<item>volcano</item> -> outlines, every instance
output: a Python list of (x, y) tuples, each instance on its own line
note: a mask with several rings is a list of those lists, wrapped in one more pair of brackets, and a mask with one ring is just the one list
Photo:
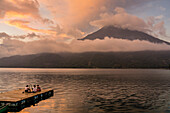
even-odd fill
[(122, 39), (131, 40), (129, 41), (137, 40), (144, 41), (148, 41), (152, 43), (156, 43), (160, 44), (164, 43), (168, 45), (170, 45), (170, 43), (160, 39), (152, 36), (146, 33), (140, 31), (134, 30), (124, 29), (112, 26), (106, 26), (102, 28), (97, 31), (92, 33), (81, 39), (79, 40), (88, 40), (86, 39), (91, 40), (99, 39), (103, 40), (106, 37), (113, 38)]

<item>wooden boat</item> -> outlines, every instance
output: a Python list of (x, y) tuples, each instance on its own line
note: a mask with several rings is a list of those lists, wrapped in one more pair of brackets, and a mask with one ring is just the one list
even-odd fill
[(7, 113), (8, 107), (8, 105), (3, 105), (5, 106), (0, 106), (0, 113)]
[(24, 89), (19, 89), (15, 90), (2, 93), (0, 93), (0, 106), (4, 106), (8, 105), (8, 111), (11, 112), (18, 112), (25, 108), (35, 104), (42, 100), (44, 100), (52, 96), (53, 96), (54, 92), (53, 89), (42, 89), (42, 91), (41, 92), (31, 93), (23, 93)]

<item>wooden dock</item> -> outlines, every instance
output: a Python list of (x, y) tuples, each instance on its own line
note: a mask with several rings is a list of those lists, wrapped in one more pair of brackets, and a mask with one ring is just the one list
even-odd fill
[(25, 108), (26, 107), (28, 107), (37, 103), (42, 100), (46, 99), (52, 96), (53, 96), (54, 92), (53, 89), (45, 89), (40, 92), (32, 93), (23, 93), (24, 89), (19, 89), (17, 90), (10, 91), (8, 92), (0, 93), (0, 106), (3, 106), (8, 104), (9, 108), (8, 106), (8, 111), (13, 112), (17, 112)]

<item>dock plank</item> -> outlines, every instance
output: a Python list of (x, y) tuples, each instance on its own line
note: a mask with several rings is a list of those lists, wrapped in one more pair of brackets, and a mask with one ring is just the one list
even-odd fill
[(21, 93), (25, 90), (23, 89), (18, 89), (16, 90), (10, 91), (2, 93), (0, 93), (0, 101), (13, 102), (15, 102), (23, 100), (37, 95), (40, 94), (44, 93), (53, 89), (42, 89), (42, 91), (41, 92), (31, 93)]

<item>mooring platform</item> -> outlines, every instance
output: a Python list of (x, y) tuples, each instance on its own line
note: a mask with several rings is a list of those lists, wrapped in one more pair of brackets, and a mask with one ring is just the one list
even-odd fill
[(53, 96), (54, 92), (53, 89), (42, 89), (42, 91), (41, 92), (31, 93), (23, 93), (24, 89), (19, 89), (15, 90), (2, 93), (0, 93), (0, 106), (3, 106), (8, 104), (8, 111), (11, 112), (17, 112), (25, 108), (26, 107), (28, 107), (37, 103), (42, 100), (44, 100), (52, 96)]

